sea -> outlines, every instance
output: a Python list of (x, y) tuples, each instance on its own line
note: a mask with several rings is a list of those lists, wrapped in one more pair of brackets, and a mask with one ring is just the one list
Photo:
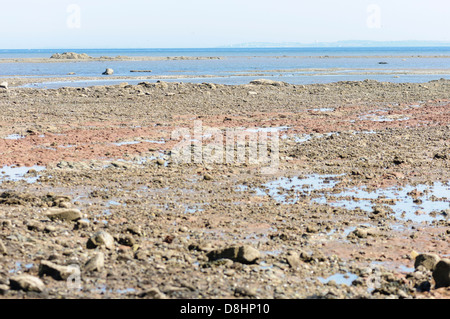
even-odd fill
[[(450, 79), (450, 47), (323, 47), (319, 48), (253, 48), (133, 49), (68, 49), (0, 50), (0, 60), (5, 59), (36, 58), (48, 58), (55, 53), (73, 52), (84, 53), (95, 58), (124, 56), (133, 57), (159, 57), (163, 59), (142, 61), (67, 61), (55, 63), (0, 63), (0, 78), (26, 77), (33, 78), (52, 78), (52, 81), (36, 81), (25, 86), (38, 88), (79, 87), (117, 84), (123, 82), (134, 84), (144, 81), (151, 82), (161, 81), (174, 82), (213, 83), (233, 85), (248, 83), (253, 80), (263, 78), (297, 84), (328, 83), (342, 81), (361, 81), (366, 79), (387, 82), (404, 83), (409, 82), (422, 83), (443, 78)], [(106, 68), (111, 68), (115, 71), (113, 76), (102, 75)], [(195, 59), (195, 57), (220, 57), (220, 59)], [(187, 57), (190, 59), (164, 59), (164, 57)], [(129, 72), (133, 70), (143, 70), (152, 72)]]

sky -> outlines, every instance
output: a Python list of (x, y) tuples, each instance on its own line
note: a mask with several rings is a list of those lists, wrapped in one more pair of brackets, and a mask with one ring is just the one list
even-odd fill
[(299, 0), (113, 0), (15, 0), (2, 3), (0, 10), (0, 49), (95, 48), (206, 48), (253, 42), (269, 42), (273, 43), (292, 42), (310, 43), (319, 42), (332, 42), (346, 40), (399, 41), (403, 40), (450, 41), (450, 0), (322, 0), (307, 1)]

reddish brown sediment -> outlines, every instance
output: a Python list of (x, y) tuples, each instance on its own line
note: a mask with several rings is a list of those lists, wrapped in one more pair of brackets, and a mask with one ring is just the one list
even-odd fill
[[(419, 211), (406, 211), (411, 220), (389, 210), (398, 198), (375, 197), (369, 201), (374, 211), (333, 206), (333, 195), (348, 190), (395, 188), (394, 194), (407, 186), (432, 185), (437, 182), (450, 185), (450, 80), (421, 84), (392, 84), (369, 81), (303, 86), (241, 85), (237, 86), (167, 83), (141, 85), (49, 90), (14, 89), (0, 93), (0, 166), (46, 166), (45, 170), (25, 175), (38, 178), (36, 182), (12, 181), (0, 174), (0, 241), (7, 254), (0, 253), (0, 284), (19, 271), (39, 277), (39, 265), (42, 260), (50, 260), (59, 265), (79, 264), (81, 268), (83, 290), (69, 290), (64, 282), (42, 275), (49, 295), (29, 295), (16, 291), (7, 291), (3, 298), (33, 297), (100, 298), (150, 298), (157, 291), (166, 298), (311, 298), (450, 298), (450, 288), (435, 289), (431, 272), (414, 271), (415, 253), (433, 253), (448, 259), (449, 210), (440, 209), (431, 214)], [(171, 134), (185, 127), (193, 139), (196, 122), (204, 129), (217, 127), (225, 136), (228, 129), (278, 128), (280, 164), (272, 175), (261, 174), (261, 165), (248, 163), (172, 163), (170, 153), (178, 142)], [(266, 184), (283, 177), (304, 178), (312, 174), (335, 175), (329, 188), (275, 189), (270, 194)], [(248, 244), (260, 252), (259, 263), (248, 265), (237, 260), (208, 261), (209, 250)], [(86, 219), (83, 223), (47, 219), (44, 210), (54, 206), (78, 208)], [(88, 239), (101, 229), (115, 237), (113, 248), (87, 249)], [(104, 252), (105, 265), (100, 271), (84, 272), (82, 267), (98, 251)], [(337, 274), (356, 276), (356, 283), (326, 284), (319, 280)], [(405, 197), (414, 201), (432, 193), (415, 190)], [(433, 202), (441, 204), (450, 199), (447, 188)], [(430, 291), (421, 291), (416, 287), (424, 282), (430, 283)], [(277, 201), (276, 193), (287, 197)], [(419, 216), (430, 218), (421, 223)], [(358, 201), (349, 194), (348, 201)], [(314, 200), (327, 198), (325, 203)]]

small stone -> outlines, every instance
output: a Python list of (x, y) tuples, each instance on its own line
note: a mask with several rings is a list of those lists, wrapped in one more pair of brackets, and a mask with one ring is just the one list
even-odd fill
[(86, 219), (79, 219), (77, 222), (76, 227), (74, 228), (79, 229), (84, 229), (89, 227), (90, 225), (90, 221)]
[(93, 271), (100, 271), (103, 269), (104, 265), (104, 254), (101, 252), (100, 252), (95, 255), (95, 256), (88, 260), (84, 266), (84, 271), (88, 272)]
[(309, 233), (317, 233), (319, 231), (317, 227), (313, 225), (308, 225), (306, 229), (306, 232)]
[(141, 236), (143, 235), (142, 231), (140, 226), (132, 225), (130, 226), (128, 226), (127, 231), (132, 234), (134, 235)]
[(243, 263), (255, 263), (258, 258), (259, 260), (260, 256), (260, 252), (251, 246), (245, 245), (241, 247), (240, 246), (238, 253), (238, 261), (240, 261)]
[(114, 70), (110, 68), (108, 68), (105, 70), (106, 71), (101, 74), (105, 75), (112, 75), (114, 72)]
[(53, 220), (56, 219), (68, 221), (73, 221), (78, 220), (82, 218), (82, 213), (77, 209), (56, 208), (52, 209), (49, 209), (46, 214), (47, 217)]
[(181, 226), (179, 229), (180, 232), (187, 232), (190, 230), (185, 226)]
[(1, 222), (1, 226), (6, 228), (10, 228), (12, 227), (12, 223), (11, 220), (4, 220)]
[(58, 280), (67, 280), (70, 276), (79, 272), (79, 268), (74, 266), (64, 266), (58, 265), (50, 261), (44, 261), (46, 260), (42, 261), (39, 267), (39, 276), (41, 277), (45, 275), (51, 276), (53, 279)]
[(287, 85), (283, 82), (266, 79), (258, 79), (250, 82), (250, 84), (257, 85), (262, 85), (279, 86), (283, 86)]
[(259, 251), (252, 247), (247, 245), (239, 247), (236, 246), (218, 250), (214, 250), (208, 253), (207, 256), (211, 262), (220, 259), (228, 259), (245, 264), (251, 264), (256, 262), (261, 256)]
[(34, 276), (28, 275), (19, 275), (17, 276), (11, 277), (9, 280), (10, 284), (10, 288), (14, 290), (21, 290), (29, 292), (41, 292), (45, 290), (45, 286), (43, 282), (38, 278)]
[(419, 266), (422, 266), (431, 271), (433, 271), (440, 259), (440, 257), (435, 254), (420, 254), (415, 258), (415, 262), (414, 266), (416, 270)]
[(10, 289), (10, 287), (6, 285), (2, 284), (0, 284), (0, 295), (5, 295)]
[(206, 173), (205, 175), (204, 173), (204, 180), (212, 180), (213, 178), (210, 174)]
[(57, 231), (57, 228), (53, 226), (49, 225), (47, 225), (46, 227), (45, 225), (44, 231), (48, 233), (53, 233)]
[(450, 287), (450, 259), (442, 259), (437, 263), (433, 272), (433, 278), (435, 281), (435, 288), (448, 287)]
[(60, 202), (58, 206), (61, 208), (65, 208), (68, 209), (72, 207), (72, 204), (69, 202)]
[(235, 290), (234, 294), (235, 296), (254, 297), (257, 295), (257, 291), (255, 288), (247, 287), (236, 287)]
[(300, 267), (301, 261), (299, 255), (291, 255), (287, 257), (286, 256), (286, 260), (290, 266), (292, 268), (296, 269)]
[(108, 233), (104, 231), (100, 231), (96, 233), (90, 238), (89, 239), (87, 243), (87, 248), (89, 249), (93, 249), (100, 246), (105, 246), (106, 248), (111, 250), (114, 249), (114, 238)]
[(356, 237), (361, 238), (367, 238), (368, 234), (367, 230), (359, 228), (357, 228), (357, 229), (353, 231), (353, 233)]
[(158, 288), (152, 288), (144, 292), (139, 295), (141, 298), (160, 299), (166, 299), (166, 298), (165, 294), (161, 292)]
[(33, 221), (29, 221), (27, 225), (27, 229), (31, 231), (42, 231), (44, 230), (44, 226), (41, 223)]
[(5, 255), (7, 254), (7, 250), (2, 241), (0, 239), (0, 255)]
[(167, 163), (162, 159), (157, 159), (156, 162), (158, 165), (163, 166)]
[(136, 242), (134, 238), (130, 235), (126, 235), (126, 236), (120, 238), (119, 240), (119, 244), (126, 246), (132, 247)]
[(163, 242), (170, 244), (172, 243), (175, 238), (176, 237), (172, 235), (168, 235), (164, 238)]
[(8, 82), (1, 82), (0, 84), (0, 88), (7, 89), (8, 89)]

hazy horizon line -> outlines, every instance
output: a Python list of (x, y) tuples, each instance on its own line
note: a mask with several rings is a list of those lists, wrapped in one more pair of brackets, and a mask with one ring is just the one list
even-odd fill
[(250, 48), (254, 49), (285, 48), (355, 48), (359, 47), (364, 48), (390, 47), (394, 48), (399, 47), (450, 47), (450, 41), (430, 40), (402, 40), (386, 41), (364, 40), (338, 40), (340, 41), (328, 42), (323, 41), (310, 43), (294, 42), (271, 42), (257, 41), (215, 46), (181, 47), (83, 47), (79, 46), (73, 47), (61, 47), (7, 48), (0, 48), (1, 51), (10, 50), (58, 50), (75, 49), (102, 50), (100, 49), (115, 50), (127, 49), (136, 50), (153, 50), (188, 49), (229, 49)]

